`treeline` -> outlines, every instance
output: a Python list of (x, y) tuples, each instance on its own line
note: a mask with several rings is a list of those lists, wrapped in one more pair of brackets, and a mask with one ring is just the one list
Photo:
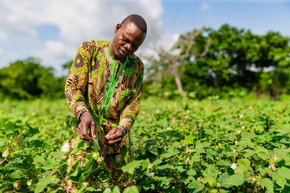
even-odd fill
[(25, 60), (19, 60), (12, 63), (7, 67), (0, 69), (0, 98), (22, 99), (26, 99), (43, 98), (41, 97), (50, 98), (59, 98), (64, 97), (64, 92), (65, 76), (57, 77), (55, 75), (53, 68), (41, 65), (40, 61), (34, 58), (29, 58)]
[[(258, 97), (265, 95), (269, 96), (276, 100), (282, 95), (290, 93), (290, 38), (282, 35), (277, 32), (269, 32), (264, 35), (253, 34), (251, 31), (237, 28), (226, 24), (215, 30), (211, 28), (204, 28), (192, 31), (181, 35), (170, 51), (166, 51), (161, 49), (157, 50), (158, 58), (148, 57), (147, 60), (144, 84), (144, 97), (152, 95), (169, 98), (182, 97), (188, 97), (201, 99), (210, 96), (231, 97), (246, 95), (250, 93), (254, 94)], [(39, 61), (33, 58), (29, 58), (26, 60), (13, 62), (7, 67), (0, 69), (0, 98), (29, 99), (42, 97), (59, 98), (64, 97), (64, 87), (66, 76), (56, 77), (52, 68), (41, 65)], [(70, 66), (71, 60), (67, 63), (62, 65), (65, 70)]]
[(250, 30), (238, 29), (229, 25), (223, 25), (217, 30), (206, 28), (195, 30), (180, 36), (179, 39), (170, 51), (158, 50), (159, 58), (151, 60), (152, 64), (147, 70), (147, 79), (145, 82), (147, 94), (164, 96), (164, 92), (169, 97), (174, 97), (177, 95), (186, 95), (190, 97), (202, 98), (215, 95), (226, 97), (238, 96), (250, 93), (254, 93), (258, 98), (262, 95), (266, 95), (270, 96), (274, 99), (278, 99), (281, 94), (290, 94), (290, 39), (277, 32), (269, 32), (265, 35), (261, 35), (253, 34)]

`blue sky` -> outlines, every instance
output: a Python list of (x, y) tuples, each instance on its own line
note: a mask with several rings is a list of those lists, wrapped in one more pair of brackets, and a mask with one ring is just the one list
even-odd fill
[(239, 28), (249, 29), (255, 33), (264, 34), (268, 31), (272, 30), (281, 32), (284, 35), (290, 36), (290, 1), (268, 0), (261, 1), (239, 0), (226, 1), (220, 0), (202, 1), (186, 0), (176, 1), (164, 0), (162, 2), (164, 10), (162, 18), (164, 22), (164, 28), (175, 31), (179, 30), (182, 32), (185, 30), (190, 30), (194, 28), (199, 28), (202, 26), (210, 27), (217, 29), (223, 24), (227, 23)]
[(148, 33), (147, 44), (144, 44), (137, 53), (152, 53), (152, 44), (168, 49), (176, 40), (180, 34), (203, 26), (217, 29), (222, 25), (226, 23), (239, 28), (248, 29), (257, 34), (264, 34), (269, 31), (277, 31), (286, 36), (290, 36), (290, 2), (285, 0), (174, 0), (121, 0), (117, 1), (111, 0), (32, 0), (28, 1), (12, 0), (1, 0), (0, 5), (0, 68), (7, 66), (12, 62), (32, 56), (40, 59), (42, 64), (53, 67), (57, 72), (61, 72), (61, 65), (74, 57), (75, 52), (81, 42), (92, 39), (111, 39), (113, 35), (113, 30), (116, 24), (120, 22), (127, 15), (133, 13), (139, 13), (148, 21)]

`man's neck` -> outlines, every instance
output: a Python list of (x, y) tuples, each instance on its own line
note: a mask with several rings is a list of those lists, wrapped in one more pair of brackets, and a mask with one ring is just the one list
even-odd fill
[(121, 59), (115, 55), (115, 54), (112, 43), (111, 41), (109, 44), (109, 51), (112, 58), (113, 59), (117, 61), (120, 61), (121, 63), (125, 62), (126, 58), (126, 57)]

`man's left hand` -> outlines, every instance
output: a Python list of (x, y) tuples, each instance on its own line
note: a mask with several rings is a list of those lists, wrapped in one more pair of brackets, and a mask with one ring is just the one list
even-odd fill
[(116, 143), (121, 142), (125, 134), (124, 131), (124, 129), (117, 127), (118, 128), (114, 128), (108, 132), (106, 136), (105, 135), (106, 142), (108, 145), (112, 145)]

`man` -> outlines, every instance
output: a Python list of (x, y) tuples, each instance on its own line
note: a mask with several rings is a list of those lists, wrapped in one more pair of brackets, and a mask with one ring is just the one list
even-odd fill
[(145, 21), (140, 15), (132, 14), (125, 18), (121, 23), (116, 25), (112, 41), (96, 40), (84, 42), (77, 51), (76, 55), (67, 78), (65, 89), (66, 98), (68, 103), (79, 123), (76, 129), (80, 138), (84, 140), (90, 141), (98, 137), (101, 149), (101, 154), (113, 178), (121, 174), (120, 169), (116, 169), (112, 163), (112, 157), (115, 161), (120, 154), (120, 149), (124, 146), (128, 146), (130, 130), (139, 111), (140, 105), (140, 99), (144, 69), (143, 63), (134, 53), (140, 47), (144, 40), (147, 32), (147, 26)]

